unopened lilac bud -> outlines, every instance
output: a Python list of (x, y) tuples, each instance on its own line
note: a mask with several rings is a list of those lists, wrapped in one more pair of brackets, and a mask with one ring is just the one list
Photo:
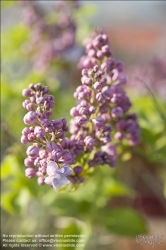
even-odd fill
[(129, 143), (131, 146), (135, 146), (139, 144), (139, 137), (133, 137), (135, 136), (132, 137), (128, 139)]
[(96, 64), (96, 60), (93, 58), (85, 57), (83, 61), (83, 63), (82, 67), (87, 69), (91, 68)]
[(32, 103), (36, 103), (36, 97), (34, 96), (32, 96), (31, 95), (30, 100)]
[(41, 126), (45, 128), (49, 127), (51, 123), (49, 119), (43, 119), (45, 120), (41, 121)]
[(32, 95), (31, 91), (29, 89), (25, 89), (22, 91), (22, 95), (25, 97), (31, 97)]
[(92, 167), (96, 164), (95, 163), (93, 160), (89, 160), (88, 162), (88, 166), (91, 167)]
[(29, 142), (33, 142), (36, 138), (36, 135), (33, 133), (31, 133), (27, 135), (27, 137), (29, 141)]
[(95, 38), (93, 42), (93, 46), (99, 48), (102, 46), (102, 38), (98, 36), (98, 37)]
[(93, 106), (92, 105), (89, 109), (90, 114), (94, 114), (96, 110), (97, 109)]
[(73, 107), (70, 111), (70, 115), (74, 117), (77, 116), (79, 116), (79, 113), (76, 107)]
[(92, 43), (87, 43), (86, 46), (86, 50), (87, 52), (92, 49), (94, 49), (94, 47)]
[(35, 111), (34, 104), (32, 103), (30, 103), (26, 105), (26, 109), (29, 111)]
[(126, 129), (127, 123), (125, 120), (120, 120), (116, 125), (117, 130), (122, 131)]
[(38, 156), (39, 152), (39, 148), (36, 146), (29, 146), (26, 152), (28, 156), (33, 157), (31, 158), (36, 158)]
[(122, 140), (123, 138), (124, 137), (122, 132), (119, 131), (114, 134), (114, 138), (117, 140)]
[(31, 178), (35, 177), (36, 175), (36, 170), (32, 168), (26, 168), (25, 173), (26, 177)]
[(92, 79), (88, 77), (84, 76), (81, 78), (81, 80), (83, 85), (92, 85)]
[(92, 146), (93, 147), (96, 143), (95, 139), (91, 136), (86, 136), (84, 140), (86, 146)]
[(75, 141), (73, 147), (74, 154), (79, 155), (83, 153), (84, 146), (84, 142), (79, 140), (80, 141)]
[(36, 103), (39, 104), (44, 104), (45, 100), (45, 96), (40, 97), (36, 98)]
[(34, 159), (30, 157), (26, 157), (28, 158), (24, 159), (24, 165), (27, 167), (32, 167), (34, 164)]
[(104, 45), (101, 49), (101, 50), (104, 55), (108, 55), (109, 57), (110, 53), (111, 55), (110, 50), (108, 45)]
[(103, 84), (101, 81), (99, 82), (95, 82), (93, 86), (95, 88), (93, 89), (100, 90), (102, 88)]
[(80, 107), (79, 107), (78, 111), (79, 109), (79, 115), (88, 115), (89, 114), (89, 110), (88, 107), (82, 106)]
[(104, 56), (102, 52), (103, 51), (98, 50), (96, 54), (97, 58), (101, 60), (105, 57)]
[(28, 139), (27, 136), (23, 135), (22, 135), (21, 138), (21, 143), (26, 144), (30, 141)]
[(106, 86), (102, 88), (102, 93), (108, 98), (112, 98), (112, 94), (111, 90), (109, 86)]
[(102, 34), (102, 37), (103, 41), (105, 44), (108, 43), (108, 36), (106, 34)]
[(96, 100), (99, 102), (103, 101), (105, 98), (104, 94), (101, 92), (100, 92), (96, 94)]
[(31, 133), (31, 130), (27, 127), (25, 127), (22, 131), (23, 136), (24, 135), (29, 135), (27, 134)]
[(39, 121), (41, 122), (42, 121), (46, 119), (47, 119), (47, 115), (43, 113), (39, 113), (37, 116)]
[(78, 182), (80, 183), (84, 182), (84, 178), (81, 176), (78, 177)]
[(56, 139), (63, 139), (65, 135), (65, 132), (62, 130), (58, 130), (56, 134)]
[(115, 146), (110, 143), (107, 144), (103, 146), (102, 147), (102, 151), (106, 152), (109, 156), (110, 154), (114, 160), (117, 158), (117, 154)]
[(83, 126), (87, 121), (88, 120), (84, 117), (78, 116), (80, 117), (76, 117), (77, 119), (77, 123), (79, 126)]
[(136, 130), (138, 125), (137, 124), (135, 120), (129, 119), (126, 121), (126, 126), (125, 131), (129, 133), (132, 133), (136, 131), (134, 130)]
[(81, 73), (82, 73), (82, 76), (88, 76), (88, 69), (83, 69)]
[(91, 48), (88, 52), (88, 56), (91, 57), (96, 57), (96, 50), (92, 49)]
[(121, 73), (118, 75), (117, 81), (116, 79), (116, 84), (122, 84), (122, 85), (127, 83), (127, 77), (123, 72), (119, 72)]
[(43, 138), (45, 136), (45, 132), (44, 129), (38, 126), (36, 127), (35, 128), (34, 133), (36, 136), (36, 138)]
[(39, 176), (37, 180), (38, 184), (38, 185), (42, 185), (46, 182), (43, 181), (45, 181), (45, 177), (43, 176)]
[(63, 125), (63, 121), (60, 119), (58, 120), (53, 120), (52, 123), (54, 127), (54, 129), (61, 129)]
[(31, 83), (30, 85), (29, 83), (29, 88), (35, 91), (35, 85)]
[(43, 93), (46, 94), (50, 91), (49, 87), (47, 86), (46, 85), (43, 89)]
[(104, 104), (102, 106), (101, 104), (100, 110), (101, 114), (107, 113), (108, 111), (108, 105)]
[(23, 108), (27, 109), (27, 105), (31, 103), (31, 101), (29, 100), (25, 100), (22, 104)]
[(92, 121), (96, 126), (101, 127), (105, 124), (105, 120), (101, 117), (99, 117), (95, 119), (92, 119)]
[(95, 73), (99, 70), (99, 66), (96, 64), (93, 68), (94, 73)]
[(123, 111), (121, 107), (115, 107), (114, 109), (113, 107), (111, 114), (113, 118), (118, 119), (116, 118), (121, 118), (123, 115)]
[(48, 110), (49, 110), (54, 107), (55, 103), (54, 101), (45, 101), (44, 103), (44, 107)]
[(50, 142), (46, 144), (46, 149), (48, 152), (52, 152), (52, 151), (57, 149), (58, 147), (58, 145), (54, 142)]
[(101, 70), (99, 71), (96, 73), (95, 73), (94, 77), (98, 82), (100, 80), (101, 81), (103, 74), (104, 76), (104, 72), (105, 71)]
[(76, 166), (76, 168), (75, 166), (73, 170), (76, 175), (78, 175), (82, 172), (83, 168), (80, 166)]
[(71, 154), (69, 150), (65, 149), (62, 153), (61, 161), (62, 161), (67, 164), (73, 164), (74, 162), (73, 156)]
[(30, 124), (35, 124), (36, 122), (36, 113), (32, 111), (30, 111), (24, 116), (24, 120), (23, 118), (25, 124), (29, 125)]
[(41, 90), (41, 86), (42, 88), (41, 83), (36, 83), (38, 84), (34, 85), (34, 87), (36, 91)]
[(63, 126), (67, 124), (67, 122), (66, 118), (60, 118), (59, 120), (62, 122)]
[(72, 142), (71, 140), (67, 138), (63, 138), (61, 142), (60, 143), (63, 149), (67, 149), (71, 148), (73, 143)]
[(56, 162), (58, 162), (62, 156), (62, 150), (58, 149), (54, 150), (51, 152), (51, 154), (50, 159)]
[(43, 149), (39, 151), (39, 155), (40, 159), (44, 159), (47, 158), (47, 151), (44, 149)]

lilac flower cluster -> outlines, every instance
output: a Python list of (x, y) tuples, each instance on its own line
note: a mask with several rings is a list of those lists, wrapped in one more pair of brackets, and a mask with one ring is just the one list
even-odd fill
[(102, 165), (106, 164), (112, 167), (115, 166), (115, 162), (117, 157), (117, 146), (126, 141), (132, 146), (138, 145), (139, 141), (140, 132), (135, 113), (129, 113), (131, 102), (122, 87), (127, 81), (123, 68), (122, 62), (115, 60), (112, 56), (108, 43), (108, 37), (103, 31), (97, 30), (85, 42), (87, 56), (82, 57), (79, 64), (82, 68), (81, 85), (77, 87), (74, 96), (78, 101), (76, 106), (71, 109), (70, 113), (72, 117), (70, 124), (70, 138), (64, 137), (68, 129), (65, 117), (54, 121), (50, 119), (54, 105), (54, 97), (48, 94), (50, 88), (41, 86), (41, 84), (34, 85), (30, 84), (28, 89), (24, 89), (22, 95), (29, 98), (23, 102), (23, 107), (29, 111), (24, 118), (24, 123), (29, 126), (24, 128), (22, 132), (21, 142), (25, 144), (29, 142), (34, 144), (28, 148), (26, 152), (28, 156), (24, 162), (27, 167), (26, 172), (26, 176), (30, 178), (38, 175), (38, 183), (41, 184), (45, 183), (50, 185), (57, 189), (70, 182), (76, 184), (82, 183), (95, 165)]
[(85, 153), (89, 153), (90, 157), (88, 163), (90, 167), (99, 164), (107, 164), (111, 166), (115, 166), (116, 152), (116, 145), (122, 140), (127, 139), (130, 145), (135, 147), (139, 142), (139, 135), (140, 133), (135, 114), (128, 114), (131, 104), (130, 100), (122, 88), (122, 86), (128, 81), (123, 70), (123, 63), (114, 59), (110, 50), (108, 43), (108, 37), (102, 30), (96, 30), (89, 38), (84, 41), (84, 44), (86, 48), (86, 56), (82, 57), (79, 63), (79, 67), (82, 68), (82, 76), (81, 80), (82, 84), (76, 90), (74, 96), (79, 102), (77, 106), (71, 109), (70, 113), (73, 118), (70, 124), (71, 140), (76, 143), (77, 142), (82, 143)]
[[(31, 55), (34, 63), (34, 69), (44, 71), (50, 67), (52, 63), (61, 58), (65, 52), (70, 50), (74, 46), (75, 42), (76, 24), (72, 16), (72, 12), (79, 7), (77, 1), (55, 1), (52, 7), (52, 11), (48, 13), (46, 9), (38, 1), (34, 0), (32, 1), (19, 1), (19, 3), (23, 9), (22, 14), (22, 22), (30, 28), (29, 40), (22, 46), (23, 52), (29, 55)], [(52, 21), (53, 15), (54, 17)]]
[[(51, 120), (50, 117), (52, 113), (52, 109), (54, 106), (54, 98), (52, 95), (48, 95), (49, 89), (48, 87), (45, 87), (40, 84), (35, 84), (37, 85), (30, 84), (28, 89), (23, 89), (22, 95), (27, 98), (23, 103), (23, 107), (29, 112), (24, 116), (24, 123), (28, 126), (23, 129), (22, 134), (21, 140), (22, 144), (33, 143), (33, 145), (29, 146), (26, 152), (28, 157), (23, 161), (26, 167), (25, 173), (28, 178), (38, 177), (38, 184), (44, 184), (44, 183), (52, 185), (55, 189), (59, 189), (62, 185), (70, 183), (66, 176), (71, 175), (72, 171), (70, 165), (74, 163), (74, 158), (68, 149), (63, 148), (62, 142), (68, 129), (67, 123), (65, 117), (57, 120)], [(49, 177), (46, 177), (48, 173)]]

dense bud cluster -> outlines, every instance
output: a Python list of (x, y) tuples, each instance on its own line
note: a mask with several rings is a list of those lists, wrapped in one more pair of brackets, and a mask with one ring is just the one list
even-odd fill
[(139, 128), (135, 114), (128, 114), (131, 104), (130, 100), (122, 88), (122, 86), (128, 81), (123, 71), (123, 63), (114, 59), (110, 50), (108, 43), (108, 38), (106, 34), (99, 30), (93, 33), (90, 37), (83, 42), (86, 48), (86, 55), (81, 58), (79, 65), (82, 69), (81, 85), (77, 88), (73, 96), (79, 100), (79, 104), (75, 107), (72, 108), (70, 113), (73, 118), (70, 124), (71, 139), (75, 142), (82, 142), (85, 152), (95, 152), (89, 162), (89, 167), (93, 166), (96, 164), (107, 164), (111, 166), (115, 166), (116, 152), (115, 145), (123, 139), (127, 139), (130, 145), (133, 146), (137, 145), (139, 141)]
[(30, 28), (30, 33), (28, 41), (24, 44), (22, 48), (24, 53), (31, 54), (34, 62), (34, 68), (37, 70), (43, 71), (49, 68), (54, 61), (62, 57), (64, 53), (74, 46), (75, 42), (76, 25), (74, 20), (71, 14), (79, 7), (77, 1), (55, 1), (52, 6), (52, 13), (54, 14), (54, 18), (52, 21), (51, 16), (48, 15), (46, 10), (39, 1), (34, 0), (32, 1), (19, 1), (20, 6), (23, 8), (22, 15), (22, 22)]
[[(28, 157), (24, 161), (24, 163), (27, 168), (25, 173), (28, 178), (32, 178), (38, 175), (38, 183), (41, 184), (45, 183), (50, 184), (47, 177), (47, 181), (45, 181), (46, 175), (48, 172), (48, 163), (51, 162), (51, 166), (55, 165), (56, 169), (50, 177), (53, 183), (54, 188), (58, 188), (63, 185), (69, 183), (66, 177), (69, 172), (71, 175), (71, 169), (69, 165), (74, 163), (74, 159), (72, 155), (68, 149), (64, 148), (62, 142), (66, 132), (68, 131), (68, 128), (65, 117), (57, 120), (51, 120), (50, 117), (52, 113), (52, 109), (54, 106), (54, 96), (48, 95), (49, 89), (48, 87), (44, 87), (39, 84), (34, 85), (30, 84), (28, 89), (24, 89), (22, 93), (23, 96), (28, 98), (23, 102), (23, 106), (28, 112), (24, 117), (24, 123), (29, 127), (25, 127), (22, 132), (21, 142), (25, 144), (29, 142), (33, 143), (33, 145), (28, 147), (26, 153)], [(60, 169), (57, 169), (59, 165)], [(55, 171), (58, 174), (56, 176)]]

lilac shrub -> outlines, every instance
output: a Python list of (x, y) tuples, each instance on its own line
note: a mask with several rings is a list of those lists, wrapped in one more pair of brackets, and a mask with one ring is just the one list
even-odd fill
[[(32, 0), (34, 1), (20, 1), (17, 3), (23, 8), (21, 18), (23, 23), (30, 28), (29, 40), (22, 46), (23, 53), (24, 52), (32, 57), (34, 64), (34, 69), (42, 71), (48, 70), (52, 63), (58, 60), (62, 57), (64, 53), (69, 53), (69, 50), (75, 45), (76, 29), (76, 24), (72, 16), (73, 13), (79, 6), (77, 1), (56, 1), (52, 3), (52, 9), (49, 13), (38, 1)], [(53, 21), (50, 15), (50, 22), (49, 17), (50, 13), (54, 13)]]
[(24, 123), (29, 126), (24, 128), (22, 132), (21, 142), (25, 144), (29, 142), (34, 144), (28, 147), (27, 152), (27, 157), (24, 162), (27, 168), (25, 173), (28, 178), (32, 178), (38, 175), (38, 183), (42, 184), (46, 183), (52, 186), (56, 189), (71, 182), (73, 185), (82, 183), (89, 174), (91, 169), (98, 165), (108, 165), (113, 168), (116, 164), (117, 152), (117, 146), (127, 142), (131, 146), (136, 146), (139, 142), (140, 131), (135, 113), (128, 113), (132, 105), (122, 86), (128, 81), (123, 70), (123, 63), (114, 59), (109, 47), (107, 34), (100, 30), (96, 30), (89, 38), (85, 40), (86, 54), (80, 61), (79, 65), (82, 69), (81, 85), (77, 87), (74, 96), (77, 100), (77, 105), (71, 109), (70, 113), (72, 117), (69, 130), (71, 135), (68, 139), (65, 135), (68, 130), (65, 117), (55, 121), (50, 119), (54, 105), (54, 97), (48, 94), (50, 88), (44, 87), (40, 84), (35, 85), (30, 84), (28, 89), (23, 90), (22, 95), (29, 98), (23, 102), (23, 107), (29, 111), (24, 118)]

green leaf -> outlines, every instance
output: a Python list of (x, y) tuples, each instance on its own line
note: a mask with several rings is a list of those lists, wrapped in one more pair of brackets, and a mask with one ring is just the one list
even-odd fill
[(2, 180), (7, 178), (8, 177), (12, 174), (12, 175), (17, 177), (19, 176), (23, 176), (23, 173), (20, 167), (19, 166), (18, 162), (16, 158), (16, 156), (12, 155), (7, 155), (4, 159), (1, 166), (1, 176)]
[(119, 181), (118, 181), (111, 179), (108, 183), (108, 181), (104, 182), (106, 183), (104, 189), (104, 194), (108, 196), (130, 196), (130, 197), (134, 195), (134, 191), (132, 190), (124, 184)]
[(20, 208), (16, 202), (17, 194), (18, 196), (17, 192), (3, 192), (1, 196), (1, 205), (3, 209), (7, 211), (7, 212), (11, 214), (15, 214), (19, 212), (20, 212)]
[[(58, 234), (64, 235), (64, 238), (66, 235), (66, 238), (62, 239), (65, 240), (76, 240), (77, 238), (73, 236), (67, 237), (68, 234), (69, 235), (79, 235), (81, 234), (81, 230), (80, 226), (79, 228), (77, 224), (73, 222), (74, 223), (69, 224), (65, 229), (61, 230), (62, 231)], [(61, 250), (73, 250), (77, 248), (78, 247), (76, 247), (77, 242), (74, 242), (73, 245), (76, 245), (72, 247), (73, 246), (66, 247), (68, 246), (63, 246), (58, 249)], [(69, 244), (69, 242), (61, 242), (61, 244), (67, 244), (65, 245)], [(70, 244), (72, 244), (72, 243), (71, 241)]]
[(147, 227), (145, 222), (141, 216), (134, 210), (132, 208), (126, 207), (121, 207), (119, 208), (115, 208), (105, 214), (105, 224), (107, 229), (111, 232), (118, 235), (129, 236), (133, 236), (133, 237), (138, 234), (143, 234), (147, 233)]

